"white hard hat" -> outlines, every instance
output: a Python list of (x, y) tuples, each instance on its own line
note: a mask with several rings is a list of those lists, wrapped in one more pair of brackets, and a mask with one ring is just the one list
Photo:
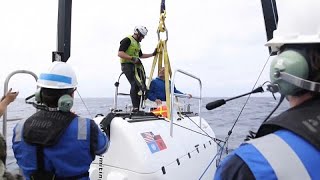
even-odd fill
[(37, 85), (40, 87), (54, 89), (65, 89), (74, 88), (78, 85), (77, 80), (75, 73), (72, 68), (71, 66), (64, 62), (58, 61), (54, 61), (48, 71), (44, 73), (41, 73), (37, 81)]
[(143, 26), (136, 26), (134, 29), (134, 33), (136, 34), (140, 34), (144, 36), (146, 36), (148, 32), (147, 28)]
[(285, 44), (301, 44), (320, 43), (320, 13), (319, 9), (320, 5), (320, 0), (285, 0), (277, 2), (279, 18), (278, 27), (273, 33), (273, 38), (265, 44), (271, 47), (273, 51), (278, 51), (281, 46)]

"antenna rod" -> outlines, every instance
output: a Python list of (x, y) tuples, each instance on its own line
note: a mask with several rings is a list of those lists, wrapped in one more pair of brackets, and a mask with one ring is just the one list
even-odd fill
[[(273, 31), (277, 29), (278, 17), (277, 7), (276, 4), (276, 0), (261, 0), (262, 7), (264, 19), (266, 32), (267, 37), (267, 41), (271, 40), (273, 37)], [(273, 54), (270, 55), (275, 55), (275, 53), (272, 53), (270, 46), (269, 48), (269, 52)]]
[(60, 61), (67, 62), (70, 56), (71, 35), (71, 22), (72, 4), (72, 0), (59, 0), (58, 14), (57, 33), (57, 51), (52, 52), (52, 62), (55, 61)]

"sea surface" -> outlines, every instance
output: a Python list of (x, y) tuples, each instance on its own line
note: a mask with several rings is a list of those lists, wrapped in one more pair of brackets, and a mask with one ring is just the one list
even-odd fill
[[(243, 97), (232, 101), (229, 101), (224, 105), (213, 110), (209, 111), (205, 108), (206, 104), (219, 99), (223, 99), (227, 100), (228, 98), (202, 98), (201, 113), (203, 118), (207, 120), (215, 133), (217, 138), (223, 140), (226, 138), (233, 125), (235, 124), (230, 137), (228, 145), (229, 150), (232, 150), (241, 144), (248, 133), (249, 130), (256, 131), (264, 120), (277, 104), (280, 98), (275, 99), (271, 97), (250, 97), (247, 101), (247, 97)], [(31, 105), (25, 104), (24, 99), (18, 99), (8, 107), (8, 119), (14, 120), (7, 123), (7, 143), (8, 153), (7, 166), (8, 170), (16, 170), (17, 167), (13, 153), (11, 148), (12, 144), (12, 134), (14, 126), (19, 120), (16, 119), (23, 119), (28, 117), (35, 113), (35, 108)], [(74, 106), (72, 110), (79, 115), (85, 117), (92, 118), (99, 114), (108, 114), (113, 106), (113, 98), (87, 98), (81, 99), (75, 99)], [(187, 104), (191, 104), (191, 109), (193, 112), (197, 112), (199, 108), (198, 107), (199, 102), (193, 99), (184, 99), (183, 102)], [(126, 98), (120, 98), (118, 101), (119, 106), (117, 107), (123, 109), (130, 108), (130, 99)], [(289, 108), (288, 102), (285, 99), (273, 116), (282, 112)], [(0, 127), (2, 133), (2, 118)], [(241, 114), (239, 112), (243, 110)], [(246, 102), (246, 106), (244, 106)], [(235, 123), (237, 119), (237, 123)]]

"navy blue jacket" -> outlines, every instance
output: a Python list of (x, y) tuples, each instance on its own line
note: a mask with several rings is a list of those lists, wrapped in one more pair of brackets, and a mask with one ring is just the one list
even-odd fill
[[(148, 99), (152, 101), (156, 101), (154, 100), (159, 99), (162, 101), (166, 101), (165, 86), (165, 81), (157, 77), (157, 78), (151, 81), (150, 88), (148, 94)], [(174, 93), (176, 93), (183, 94), (183, 93), (179, 91), (174, 87)]]
[(319, 112), (320, 104), (320, 98), (313, 98), (299, 105), (289, 109), (281, 114), (262, 124), (257, 133), (257, 137), (254, 139), (244, 143), (227, 157), (225, 159), (220, 165), (217, 170), (214, 179), (218, 180), (222, 179), (226, 180), (230, 179), (234, 180), (245, 179), (247, 180), (256, 179), (320, 179), (320, 173), (319, 169), (320, 159), (320, 140), (319, 136), (320, 128), (320, 116)]
[[(225, 179), (226, 180), (230, 179), (234, 180), (247, 179), (245, 180), (256, 179), (266, 179), (270, 180), (285, 179), (320, 179), (320, 171), (318, 170), (320, 162), (320, 151), (316, 149), (316, 148), (299, 136), (287, 130), (280, 130), (276, 132), (254, 140), (253, 143), (248, 142), (243, 144), (224, 160), (218, 168), (215, 175), (215, 180)], [(259, 143), (255, 143), (258, 139)], [(269, 138), (270, 142), (267, 142)]]
[[(106, 151), (108, 146), (108, 138), (99, 128), (94, 121), (90, 119), (75, 117), (57, 143), (51, 147), (44, 148), (44, 170), (53, 172), (56, 176), (61, 178), (65, 177), (76, 176), (88, 172), (90, 165), (94, 159), (90, 151), (92, 145), (96, 146), (94, 154), (100, 155)], [(36, 146), (25, 142), (23, 136), (24, 125), (25, 121), (20, 121), (14, 129), (13, 140), (13, 145), (12, 145), (15, 157), (19, 166), (22, 170), (26, 180), (30, 180), (30, 174), (37, 170), (37, 153)], [(91, 137), (94, 133), (97, 137), (96, 142), (90, 142), (92, 141)], [(82, 177), (78, 180), (88, 180), (90, 177)]]

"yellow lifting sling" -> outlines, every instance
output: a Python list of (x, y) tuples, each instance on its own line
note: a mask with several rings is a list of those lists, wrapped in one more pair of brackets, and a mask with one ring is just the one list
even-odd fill
[[(149, 89), (154, 72), (157, 63), (158, 61), (158, 73), (161, 68), (162, 68), (164, 63), (165, 71), (165, 83), (166, 99), (167, 113), (169, 116), (171, 111), (170, 102), (170, 84), (169, 84), (172, 74), (169, 58), (167, 50), (168, 32), (168, 31), (165, 25), (166, 12), (165, 9), (165, 0), (162, 0), (161, 3), (160, 12), (160, 16), (159, 25), (157, 30), (158, 36), (157, 53), (153, 60), (152, 67), (150, 73), (149, 80), (147, 85), (148, 89)], [(164, 40), (160, 38), (160, 33), (164, 33), (166, 34), (166, 38)]]

